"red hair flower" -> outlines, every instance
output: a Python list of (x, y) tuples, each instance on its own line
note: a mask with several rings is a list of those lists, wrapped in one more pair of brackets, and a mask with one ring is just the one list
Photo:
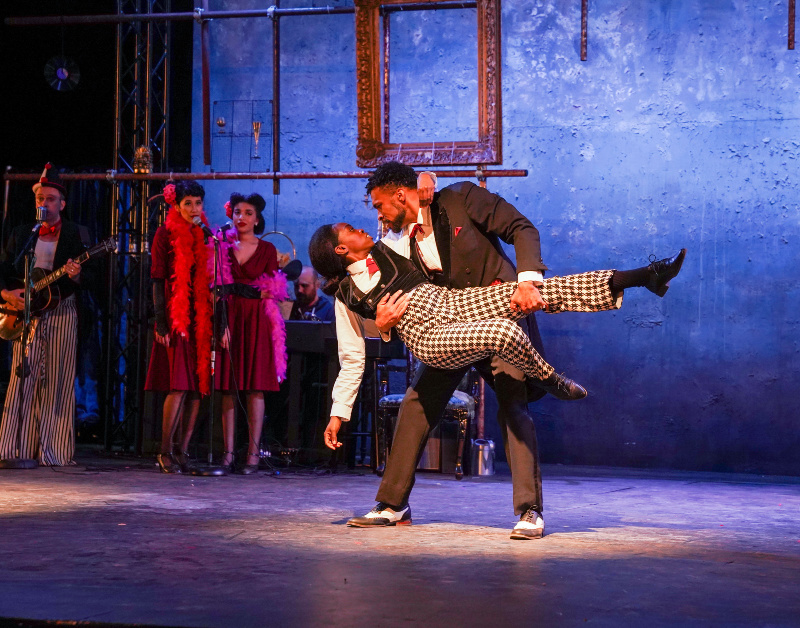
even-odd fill
[(229, 219), (232, 219), (233, 210), (230, 201), (227, 201), (224, 206), (226, 215)]
[(174, 205), (176, 200), (175, 185), (173, 184), (169, 184), (163, 187), (163, 195), (166, 202), (170, 205)]

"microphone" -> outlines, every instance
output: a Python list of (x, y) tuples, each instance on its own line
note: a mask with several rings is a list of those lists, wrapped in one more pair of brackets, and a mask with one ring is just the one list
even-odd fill
[(37, 207), (36, 210), (36, 218), (37, 222), (41, 223), (45, 221), (47, 216), (47, 208), (45, 207)]
[(215, 236), (211, 229), (206, 225), (204, 224), (199, 216), (195, 216), (192, 221), (194, 225), (200, 228), (203, 232), (206, 237), (217, 240)]
[(220, 231), (223, 237), (224, 238), (225, 238), (227, 231), (231, 229), (233, 225), (229, 222), (227, 222), (221, 227)]

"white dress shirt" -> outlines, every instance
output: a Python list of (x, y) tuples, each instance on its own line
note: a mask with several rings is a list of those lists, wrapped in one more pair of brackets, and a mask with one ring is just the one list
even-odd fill
[[(340, 299), (335, 298), (335, 314), (340, 370), (332, 391), (332, 399), (331, 416), (337, 416), (346, 421), (350, 419), (353, 407), (362, 379), (365, 362), (365, 337), (380, 337), (387, 342), (391, 335), (380, 333), (373, 320), (364, 318), (348, 309)], [(367, 267), (366, 260), (359, 260), (346, 268), (356, 287), (366, 294), (380, 282), (380, 270), (370, 276)], [(399, 241), (383, 238), (384, 244), (396, 252), (409, 257), (398, 249)], [(406, 249), (408, 245), (406, 237)]]
[(39, 238), (36, 243), (35, 250), (35, 257), (36, 259), (35, 266), (48, 271), (52, 271), (54, 267), (55, 252), (57, 247), (58, 241), (44, 241), (43, 239)]

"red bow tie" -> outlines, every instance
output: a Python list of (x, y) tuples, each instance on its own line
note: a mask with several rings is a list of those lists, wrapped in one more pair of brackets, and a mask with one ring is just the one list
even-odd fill
[(39, 230), (39, 236), (45, 235), (56, 234), (60, 232), (61, 224), (61, 220), (59, 222), (51, 226), (46, 223), (42, 224)]
[(378, 266), (374, 260), (373, 258), (368, 258), (367, 257), (366, 262), (367, 269), (369, 272), (370, 277), (375, 274), (378, 270)]
[(410, 238), (414, 239), (418, 233), (422, 233), (424, 237), (424, 233), (422, 225), (418, 223), (415, 223), (410, 233)]

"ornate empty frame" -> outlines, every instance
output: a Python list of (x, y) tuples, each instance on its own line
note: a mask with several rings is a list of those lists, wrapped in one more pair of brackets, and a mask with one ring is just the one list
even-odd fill
[[(389, 12), (398, 5), (423, 5), (427, 8), (442, 2), (442, 8), (466, 8), (468, 3), (459, 3), (448, 0), (355, 0), (356, 12), (356, 36), (358, 127), (357, 162), (358, 167), (373, 167), (391, 160), (397, 160), (410, 165), (436, 165), (497, 164), (502, 163), (500, 39), (500, 0), (477, 0), (478, 56), (478, 140), (422, 143), (393, 143), (389, 142), (388, 91), (388, 37), (381, 37), (380, 14)], [(381, 72), (381, 44), (386, 46), (384, 58), (385, 66)], [(385, 101), (382, 107), (382, 92)]]

